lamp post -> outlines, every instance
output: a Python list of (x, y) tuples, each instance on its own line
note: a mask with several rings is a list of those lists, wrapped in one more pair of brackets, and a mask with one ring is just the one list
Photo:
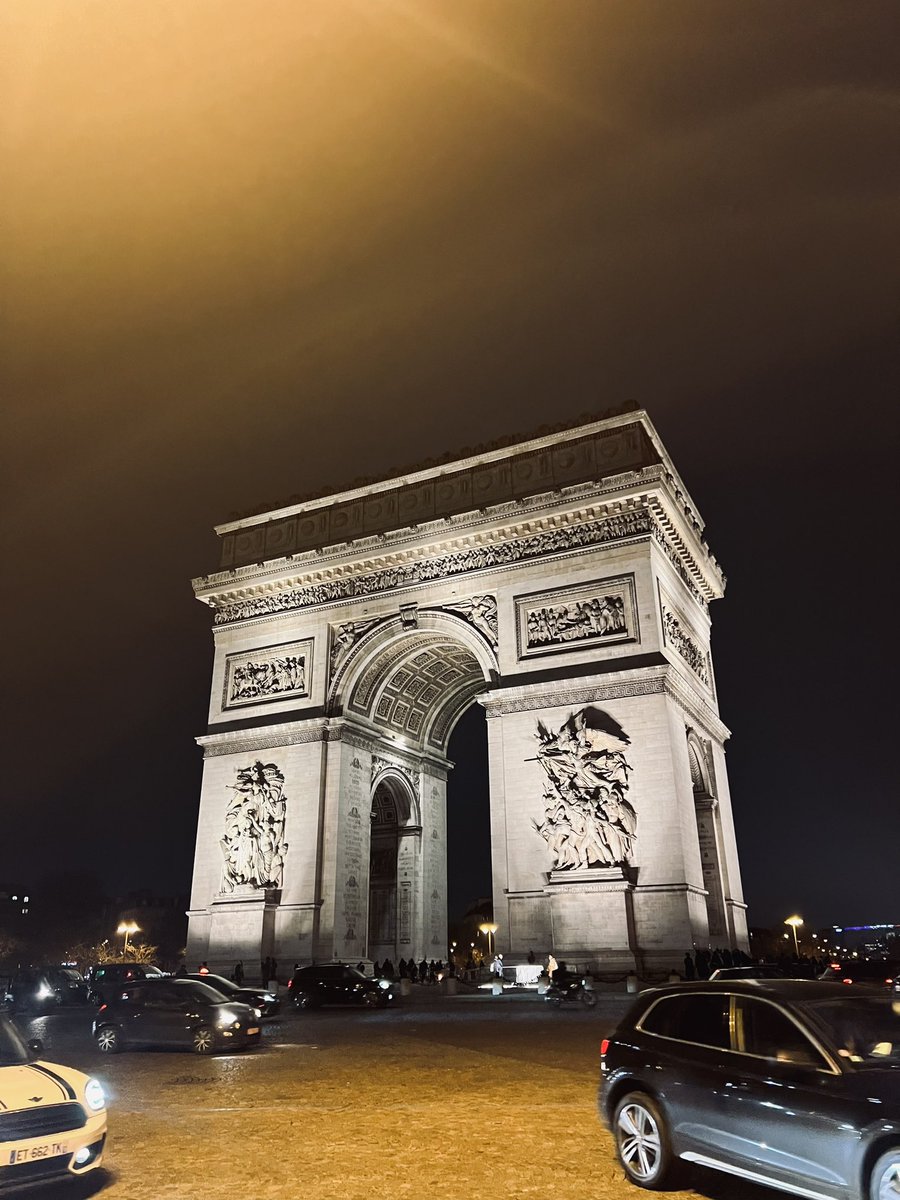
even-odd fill
[(486, 922), (479, 925), (479, 930), (486, 935), (488, 943), (488, 955), (493, 957), (493, 939), (495, 934), (499, 927), (496, 923), (490, 923)]
[(121, 922), (118, 927), (117, 934), (124, 934), (123, 959), (127, 957), (128, 945), (129, 937), (140, 931), (140, 929), (134, 920), (129, 922)]
[(799, 960), (799, 947), (797, 929), (803, 925), (803, 919), (797, 914), (786, 919), (784, 923), (790, 927), (793, 933), (793, 937), (795, 949), (795, 955)]

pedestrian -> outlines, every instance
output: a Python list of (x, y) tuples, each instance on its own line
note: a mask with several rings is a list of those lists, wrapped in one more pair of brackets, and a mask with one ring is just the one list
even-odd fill
[(411, 957), (407, 967), (410, 980), (414, 983), (417, 981), (418, 971), (417, 965)]
[(376, 960), (373, 965), (373, 976), (377, 979), (381, 977), (382, 970), (380, 963)]
[(548, 977), (552, 980), (559, 966), (559, 965), (552, 952), (548, 956), (547, 968)]
[(695, 979), (695, 967), (690, 952), (686, 952), (684, 956), (684, 976), (685, 980), (691, 981)]
[(504, 972), (504, 968), (501, 954), (495, 954), (491, 967), (492, 973), (497, 977), (502, 980)]
[(424, 956), (419, 965), (419, 975), (422, 983), (426, 983), (428, 978), (428, 963)]
[(527, 961), (529, 965), (534, 965), (535, 961), (535, 956), (533, 948), (530, 948), (527, 957)]
[(244, 970), (242, 960), (238, 960), (233, 971), (233, 978), (238, 987), (242, 986), (244, 978)]

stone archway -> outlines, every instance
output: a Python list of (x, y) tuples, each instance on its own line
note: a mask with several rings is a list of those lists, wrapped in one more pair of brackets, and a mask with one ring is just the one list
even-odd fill
[[(724, 752), (728, 731), (719, 718), (711, 654), (709, 604), (723, 594), (724, 578), (702, 535), (703, 523), (646, 413), (628, 411), (329, 496), (311, 498), (223, 525), (221, 570), (194, 582), (197, 596), (214, 611), (215, 658), (199, 820), (189, 928), (188, 956), (220, 968), (273, 953), (279, 962), (366, 958), (372, 920), (380, 938), (394, 934), (395, 958), (446, 954), (448, 738), (462, 712), (477, 699), (487, 713), (493, 899), (497, 948), (509, 956), (549, 953), (611, 972), (678, 967), (687, 946), (715, 941), (748, 948)], [(384, 802), (385, 825), (373, 836), (372, 801)], [(396, 838), (396, 861), (372, 857)]]

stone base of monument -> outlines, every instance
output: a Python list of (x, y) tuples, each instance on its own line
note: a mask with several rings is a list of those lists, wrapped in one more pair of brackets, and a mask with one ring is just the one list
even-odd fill
[(236, 959), (242, 959), (248, 976), (252, 976), (260, 959), (269, 956), (274, 948), (275, 917), (280, 900), (280, 892), (276, 889), (261, 890), (253, 887), (242, 887), (231, 892), (218, 894), (210, 905), (210, 921), (207, 960), (212, 970), (229, 976)]
[(636, 969), (637, 957), (633, 907), (634, 886), (623, 867), (615, 866), (569, 871), (553, 871), (544, 890), (550, 902), (554, 954), (559, 961), (569, 959), (572, 963), (589, 962), (597, 973), (610, 975), (625, 974)]

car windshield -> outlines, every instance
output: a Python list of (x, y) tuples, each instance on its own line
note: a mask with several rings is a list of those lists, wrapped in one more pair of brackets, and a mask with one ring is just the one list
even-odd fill
[(236, 984), (224, 977), (213, 974), (209, 974), (203, 978), (204, 985), (212, 988), (224, 994), (232, 994), (239, 990)]
[(10, 1066), (26, 1064), (30, 1061), (27, 1047), (15, 1027), (7, 1020), (0, 1019), (0, 1066)]
[(66, 979), (70, 981), (79, 983), (83, 982), (83, 978), (77, 970), (71, 969), (60, 969), (60, 974)]
[(223, 997), (222, 993), (204, 983), (192, 981), (176, 981), (175, 986), (180, 990), (188, 991), (192, 998), (207, 1004), (223, 1004)]
[(842, 1059), (856, 1066), (881, 1066), (900, 1063), (900, 1002), (886, 997), (873, 996), (864, 998), (853, 997), (810, 1003), (804, 1007), (825, 1028)]

